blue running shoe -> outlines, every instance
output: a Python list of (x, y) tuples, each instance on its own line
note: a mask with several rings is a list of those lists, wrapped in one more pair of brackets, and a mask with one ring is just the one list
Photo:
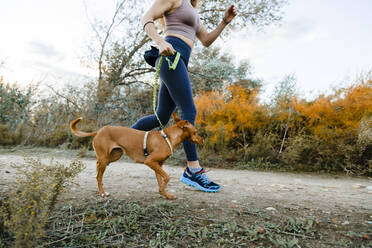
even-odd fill
[(188, 167), (186, 167), (183, 174), (180, 179), (182, 182), (190, 186), (192, 186), (202, 191), (209, 192), (217, 192), (219, 191), (221, 187), (217, 184), (213, 182), (207, 177), (206, 172), (202, 167), (199, 172), (193, 173), (190, 171)]

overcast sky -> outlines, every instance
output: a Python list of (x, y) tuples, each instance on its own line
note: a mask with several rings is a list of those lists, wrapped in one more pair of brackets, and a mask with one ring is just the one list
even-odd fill
[[(299, 89), (305, 94), (324, 92), (332, 86), (340, 85), (346, 82), (348, 78), (353, 79), (361, 73), (372, 70), (372, 0), (289, 0), (290, 4), (284, 9), (285, 14), (281, 27), (275, 26), (266, 28), (264, 32), (257, 33), (252, 30), (244, 30), (236, 35), (228, 42), (223, 43), (224, 49), (232, 51), (237, 59), (249, 59), (254, 69), (254, 76), (264, 80), (267, 89), (273, 88), (274, 84), (287, 75), (292, 74), (296, 76)], [(0, 70), (6, 81), (15, 82), (26, 84), (42, 80), (46, 83), (54, 82), (60, 84), (77, 81), (83, 76), (94, 76), (80, 63), (80, 59), (86, 50), (86, 45), (91, 37), (83, 0), (0, 0), (0, 62), (4, 60), (5, 64)], [(89, 9), (89, 13), (110, 16), (113, 10), (113, 1), (86, 0)]]

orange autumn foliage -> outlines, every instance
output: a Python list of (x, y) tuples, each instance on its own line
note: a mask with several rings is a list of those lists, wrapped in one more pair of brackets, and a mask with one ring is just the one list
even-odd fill
[(259, 89), (249, 90), (240, 86), (229, 86), (224, 92), (211, 92), (199, 93), (195, 100), (198, 111), (196, 124), (206, 141), (203, 148), (211, 149), (214, 153), (236, 161), (250, 161), (254, 160), (272, 163), (281, 163), (295, 170), (320, 171), (343, 171), (368, 175), (372, 173), (372, 157), (371, 153), (372, 145), (372, 80), (368, 80), (343, 89), (339, 89), (329, 96), (321, 95), (311, 101), (297, 97), (292, 99), (284, 98), (273, 106), (260, 103), (258, 97)]
[(305, 126), (311, 130), (313, 134), (321, 138), (325, 139), (329, 138), (330, 130), (335, 133), (341, 135), (346, 132), (352, 132), (356, 133), (363, 117), (368, 117), (372, 115), (372, 81), (368, 81), (357, 85), (351, 86), (348, 88), (339, 90), (335, 93), (329, 96), (322, 95), (311, 102), (306, 102), (306, 100), (295, 100), (294, 103), (297, 118), (302, 117), (306, 120)]
[(246, 88), (239, 86), (229, 86), (226, 93), (218, 92), (209, 92), (201, 93), (199, 97), (196, 98), (195, 102), (198, 110), (198, 114), (195, 123), (207, 132), (211, 133), (210, 140), (213, 144), (222, 138), (225, 141), (229, 141), (243, 134), (248, 130), (256, 130), (263, 126), (267, 113), (264, 107), (259, 104), (257, 96), (259, 92), (257, 88), (252, 91), (248, 91)]

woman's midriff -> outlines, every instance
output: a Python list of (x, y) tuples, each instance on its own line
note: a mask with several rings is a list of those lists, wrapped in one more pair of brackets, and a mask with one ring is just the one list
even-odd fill
[(183, 41), (191, 48), (193, 48), (194, 42), (190, 39), (183, 36), (179, 34), (168, 33), (167, 36), (173, 36), (179, 38)]

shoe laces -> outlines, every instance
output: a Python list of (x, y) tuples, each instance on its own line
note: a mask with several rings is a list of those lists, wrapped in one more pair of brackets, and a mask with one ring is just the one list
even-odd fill
[(203, 181), (203, 182), (208, 183), (212, 182), (211, 181), (211, 180), (207, 175), (206, 173), (212, 170), (210, 169), (206, 169), (208, 170), (203, 169), (202, 170), (196, 173), (196, 175), (201, 177)]

